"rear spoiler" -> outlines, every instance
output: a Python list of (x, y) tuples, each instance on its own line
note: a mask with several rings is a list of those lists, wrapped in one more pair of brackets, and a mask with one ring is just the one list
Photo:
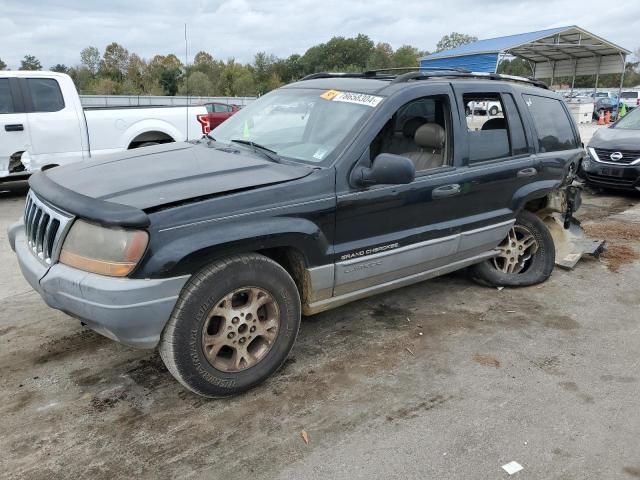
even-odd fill
[(147, 228), (150, 224), (150, 220), (146, 213), (139, 209), (131, 206), (110, 202), (86, 196), (66, 188), (53, 181), (43, 172), (36, 172), (29, 178), (29, 186), (39, 198), (57, 208), (87, 220), (95, 222), (104, 226), (116, 226), (134, 228)]

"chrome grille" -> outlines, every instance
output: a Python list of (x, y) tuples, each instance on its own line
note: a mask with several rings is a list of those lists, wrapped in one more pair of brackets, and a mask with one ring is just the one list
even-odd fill
[(27, 197), (24, 214), (25, 231), (28, 245), (36, 257), (45, 265), (50, 265), (56, 262), (60, 251), (62, 238), (73, 217), (54, 208), (46, 204), (37, 197), (34, 193), (30, 191)]
[[(594, 150), (599, 160), (603, 162), (627, 165), (633, 164), (640, 163), (640, 151), (638, 150), (634, 151), (630, 150), (622, 151), (624, 150), (617, 150), (603, 149), (595, 148)], [(615, 158), (619, 158), (615, 160), (611, 158), (611, 154), (620, 154)]]

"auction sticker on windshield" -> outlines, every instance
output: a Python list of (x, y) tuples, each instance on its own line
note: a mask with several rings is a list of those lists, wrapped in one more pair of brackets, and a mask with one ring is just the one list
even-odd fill
[(334, 90), (328, 90), (321, 95), (321, 98), (326, 100), (346, 103), (350, 103), (368, 106), (375, 107), (382, 101), (384, 97), (352, 92), (341, 92)]

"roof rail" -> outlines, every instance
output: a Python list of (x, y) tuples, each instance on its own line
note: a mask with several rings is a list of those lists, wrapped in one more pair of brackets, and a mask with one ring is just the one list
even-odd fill
[(412, 71), (453, 71), (463, 73), (471, 73), (471, 71), (460, 67), (451, 67), (447, 68), (443, 67), (417, 67), (414, 66), (410, 67), (397, 67), (377, 69), (373, 69), (365, 71), (364, 73), (373, 75), (380, 72), (389, 72), (409, 70)]
[(542, 88), (548, 89), (548, 86), (543, 82), (536, 79), (516, 76), (499, 74), (495, 73), (475, 72), (465, 71), (467, 72), (461, 72), (453, 70), (443, 70), (432, 73), (417, 71), (411, 72), (395, 77), (391, 82), (392, 84), (397, 83), (404, 83), (413, 80), (426, 80), (432, 78), (454, 77), (457, 78), (473, 78), (495, 80), (509, 81), (528, 84)]
[[(342, 73), (320, 72), (308, 75), (302, 78), (301, 81), (316, 79), (337, 78), (358, 78), (367, 79), (390, 80), (391, 84), (404, 83), (414, 80), (425, 80), (439, 78), (472, 78), (489, 80), (508, 81), (527, 84), (546, 89), (548, 89), (547, 85), (538, 79), (507, 75), (490, 72), (473, 72), (462, 68), (414, 67), (395, 67), (383, 69), (371, 70), (363, 72), (352, 72)], [(390, 72), (400, 71), (404, 70), (413, 70), (403, 74), (397, 75)]]

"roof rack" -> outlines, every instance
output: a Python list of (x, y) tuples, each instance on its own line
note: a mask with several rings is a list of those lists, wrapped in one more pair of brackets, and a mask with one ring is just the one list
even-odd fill
[(472, 78), (505, 81), (510, 81), (520, 83), (524, 83), (538, 87), (548, 89), (548, 86), (543, 82), (536, 79), (516, 76), (493, 73), (477, 72), (472, 72), (468, 71), (464, 72), (452, 71), (447, 72), (443, 71), (432, 73), (425, 73), (421, 71), (413, 71), (402, 75), (396, 76), (391, 82), (392, 84), (397, 83), (404, 83), (413, 80), (425, 80), (433, 78), (453, 77), (458, 78)]
[[(541, 88), (548, 89), (547, 85), (538, 79), (531, 78), (493, 73), (479, 72), (473, 72), (463, 68), (452, 67), (450, 68), (428, 67), (395, 67), (382, 69), (368, 70), (363, 72), (345, 73), (320, 72), (308, 75), (300, 80), (303, 81), (315, 79), (332, 78), (356, 78), (386, 80), (390, 80), (392, 84), (397, 83), (403, 83), (415, 80), (425, 80), (437, 78), (471, 78), (506, 81), (529, 84)], [(406, 73), (397, 75), (392, 72), (410, 70)]]

